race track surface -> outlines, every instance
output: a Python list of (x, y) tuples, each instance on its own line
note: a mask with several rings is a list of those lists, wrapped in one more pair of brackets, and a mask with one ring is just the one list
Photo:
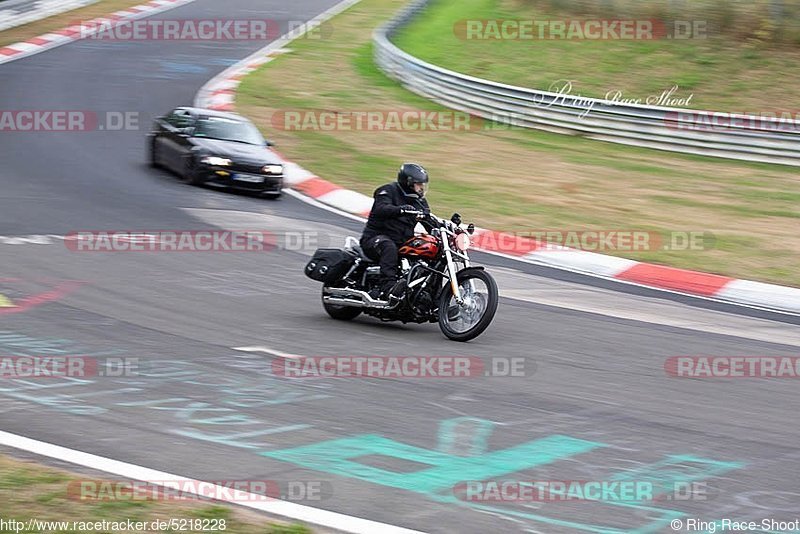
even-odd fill
[[(3, 381), (1, 430), (123, 461), (205, 480), (324, 481), (325, 497), (302, 504), (428, 532), (668, 532), (671, 518), (793, 519), (800, 514), (797, 381), (790, 379), (695, 380), (669, 377), (663, 368), (667, 358), (680, 355), (796, 355), (800, 346), (800, 327), (781, 317), (590, 279), (481, 254), (475, 256), (498, 276), (502, 297), (496, 320), (484, 335), (467, 345), (447, 341), (435, 325), (382, 324), (368, 318), (338, 324), (323, 314), (317, 285), (304, 277), (301, 269), (314, 248), (286, 246), (260, 253), (78, 253), (54, 237), (34, 243), (9, 236), (62, 235), (81, 230), (194, 230), (214, 228), (262, 228), (281, 236), (294, 232), (315, 237), (321, 246), (337, 246), (346, 234), (358, 235), (360, 224), (286, 196), (279, 202), (184, 185), (167, 173), (146, 166), (144, 136), (152, 118), (176, 106), (190, 104), (196, 91), (212, 76), (264, 44), (256, 42), (98, 42), (89, 39), (0, 66), (0, 109), (79, 110), (138, 113), (140, 129), (123, 131), (0, 133), (0, 293), (19, 305), (32, 295), (47, 294), (49, 299), (20, 309), (0, 308), (0, 354), (62, 354), (137, 358), (144, 363), (138, 377)], [(525, 376), (436, 379), (287, 379), (272, 375), (273, 351), (300, 355), (463, 356), (525, 359)], [(555, 503), (471, 503), (455, 498), (452, 487), (463, 480), (657, 480), (703, 483), (706, 499), (664, 500), (626, 505), (614, 501)], [(269, 18), (284, 21), (309, 19), (333, 5), (335, 0), (200, 0), (157, 16), (161, 18)]]

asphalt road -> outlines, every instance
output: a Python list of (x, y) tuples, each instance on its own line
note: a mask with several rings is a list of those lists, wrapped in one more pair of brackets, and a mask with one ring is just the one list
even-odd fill
[[(435, 325), (405, 326), (362, 319), (344, 324), (331, 321), (320, 308), (318, 287), (300, 272), (311, 251), (287, 246), (261, 253), (77, 253), (55, 238), (36, 243), (0, 238), (0, 293), (17, 303), (42, 292), (53, 299), (0, 317), (0, 354), (76, 354), (139, 359), (138, 376), (32, 381), (7, 380), (0, 385), (2, 430), (119, 460), (206, 480), (318, 481), (327, 489), (321, 499), (301, 499), (302, 504), (429, 532), (668, 532), (670, 519), (793, 519), (800, 514), (796, 381), (789, 379), (690, 380), (667, 377), (664, 360), (676, 355), (797, 355), (800, 327), (776, 317), (478, 255), (497, 274), (503, 294), (496, 321), (484, 335), (467, 345), (446, 341)], [(142, 129), (121, 131), (0, 133), (0, 236), (63, 235), (76, 230), (180, 230), (259, 227), (277, 233), (306, 232), (324, 246), (358, 230), (358, 223), (287, 197), (275, 202), (187, 186), (145, 165), (144, 136), (151, 117), (187, 102), (208, 78), (264, 43), (155, 42), (111, 43), (84, 41), (0, 66), (0, 109), (63, 109), (137, 113)], [(273, 376), (271, 350), (300, 355), (463, 356), (524, 359), (526, 376), (453, 379), (289, 379)], [(482, 480), (651, 480), (700, 484), (706, 496), (622, 505), (618, 502), (476, 503), (457, 499), (452, 489), (459, 481)], [(329, 7), (334, 1), (201, 0), (158, 16), (162, 18), (265, 17), (285, 21), (307, 19)]]

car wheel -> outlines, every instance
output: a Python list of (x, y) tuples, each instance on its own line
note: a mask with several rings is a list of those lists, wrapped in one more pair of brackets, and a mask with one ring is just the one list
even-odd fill
[(156, 168), (160, 168), (161, 164), (159, 163), (156, 145), (156, 141), (155, 136), (151, 142), (149, 148), (149, 162), (151, 167)]
[(187, 157), (185, 157), (184, 162), (183, 171), (181, 177), (181, 182), (191, 185), (200, 185), (203, 181), (199, 178), (194, 159), (190, 156)]

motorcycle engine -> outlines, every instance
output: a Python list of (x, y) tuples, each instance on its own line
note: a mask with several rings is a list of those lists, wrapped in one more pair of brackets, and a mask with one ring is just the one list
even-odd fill
[(377, 285), (379, 281), (380, 277), (380, 269), (376, 266), (366, 268), (365, 283), (366, 287), (373, 287)]
[(421, 315), (425, 315), (429, 314), (434, 307), (434, 299), (428, 290), (423, 290), (414, 300), (413, 304), (413, 308), (416, 314)]

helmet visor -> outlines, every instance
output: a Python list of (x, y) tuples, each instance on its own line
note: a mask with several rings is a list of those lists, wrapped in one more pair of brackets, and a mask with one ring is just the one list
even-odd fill
[(412, 191), (417, 194), (420, 198), (424, 198), (427, 193), (428, 189), (428, 183), (412, 183)]

